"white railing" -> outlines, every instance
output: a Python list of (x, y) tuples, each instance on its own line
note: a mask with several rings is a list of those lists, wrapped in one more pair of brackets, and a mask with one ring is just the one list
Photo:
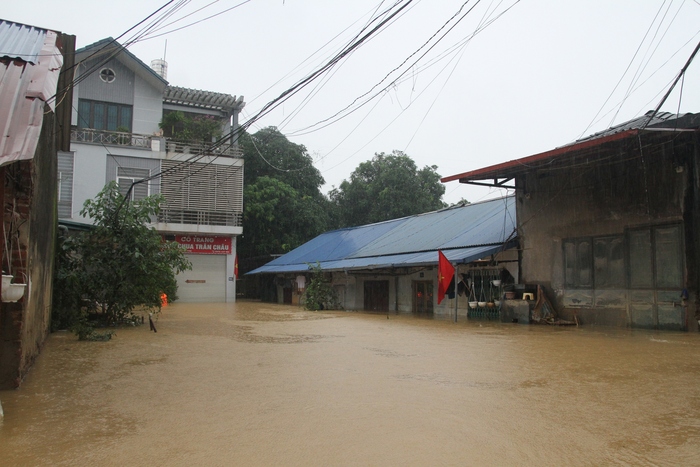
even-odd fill
[(76, 142), (110, 145), (127, 146), (150, 149), (153, 136), (131, 133), (89, 129), (85, 128), (82, 129), (74, 128), (71, 131), (71, 141)]
[(162, 138), (157, 136), (123, 132), (90, 129), (86, 128), (72, 128), (71, 133), (71, 142), (77, 142), (107, 145), (126, 146), (151, 149), (153, 148), (152, 143), (153, 139), (165, 141), (165, 148), (160, 150), (168, 153), (200, 155), (211, 155), (233, 157), (242, 157), (242, 151), (237, 144), (225, 143), (211, 143), (174, 141), (167, 138)]
[(156, 220), (161, 223), (198, 225), (221, 226), (238, 227), (242, 226), (242, 213), (211, 211), (181, 210), (165, 208), (161, 210)]

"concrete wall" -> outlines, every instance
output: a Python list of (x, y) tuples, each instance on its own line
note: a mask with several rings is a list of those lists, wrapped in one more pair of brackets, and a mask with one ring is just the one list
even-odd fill
[[(437, 304), (437, 266), (430, 266), (423, 268), (398, 268), (394, 270), (382, 270), (374, 274), (366, 272), (358, 273), (353, 271), (332, 273), (332, 284), (338, 296), (342, 309), (350, 311), (364, 309), (364, 287), (365, 281), (387, 281), (389, 286), (389, 295), (388, 300), (390, 313), (409, 314), (413, 312), (413, 281), (431, 281), (433, 285), (433, 313), (437, 316), (454, 316), (455, 300), (458, 300), (459, 316), (466, 318), (469, 310), (469, 297), (464, 295), (451, 299), (446, 297), (440, 305)], [(494, 270), (507, 269), (517, 282), (518, 274), (518, 253), (516, 249), (511, 249), (496, 255), (494, 259), (497, 264), (489, 267)], [(483, 267), (474, 265), (459, 265), (458, 272), (462, 274), (468, 274), (475, 269), (483, 269)], [(278, 280), (277, 291), (278, 303), (283, 303), (283, 287)], [(293, 280), (295, 275), (288, 274), (283, 277), (288, 280)], [(293, 294), (293, 304), (299, 304), (298, 297)], [(493, 290), (494, 297), (503, 290)]]
[(134, 95), (133, 118), (133, 133), (142, 134), (153, 134), (160, 131), (159, 124), (162, 118), (163, 106), (162, 100), (163, 96), (162, 91), (155, 88), (142, 79), (136, 76), (133, 91)]
[[(571, 167), (553, 165), (545, 169), (531, 172), (517, 179), (517, 211), (522, 251), (522, 282), (543, 284), (562, 317), (570, 320), (575, 312), (583, 323), (622, 326), (632, 325), (630, 306), (634, 291), (627, 289), (573, 289), (565, 285), (563, 241), (569, 238), (592, 237), (609, 235), (624, 236), (627, 229), (684, 221), (684, 200), (692, 186), (693, 151), (691, 134), (663, 144), (657, 140), (630, 138), (607, 150), (600, 161), (595, 162), (597, 155), (591, 155), (590, 163), (578, 163)], [(670, 328), (697, 328), (697, 324), (684, 319)], [(687, 315), (692, 317), (695, 313), (693, 304)], [(680, 298), (681, 290), (671, 291)], [(696, 287), (687, 286), (695, 294)], [(586, 303), (583, 307), (576, 303)]]
[(79, 222), (89, 222), (79, 215), (85, 201), (94, 198), (104, 187), (107, 182), (107, 171), (108, 153), (117, 156), (144, 158), (152, 157), (153, 152), (149, 149), (143, 149), (127, 147), (118, 147), (110, 146), (108, 150), (103, 145), (79, 143), (72, 143), (71, 148), (74, 152), (73, 199), (73, 214), (72, 219)]

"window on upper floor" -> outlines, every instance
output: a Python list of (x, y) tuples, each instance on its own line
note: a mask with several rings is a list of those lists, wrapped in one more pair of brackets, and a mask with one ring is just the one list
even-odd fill
[(149, 195), (149, 182), (144, 182), (133, 185), (133, 189), (129, 190), (134, 182), (150, 177), (150, 169), (139, 168), (117, 167), (117, 182), (120, 193), (124, 196), (128, 196), (129, 201), (136, 201), (141, 200)]
[(57, 156), (58, 170), (58, 217), (62, 219), (68, 219), (72, 218), (72, 203), (73, 181), (73, 174), (74, 158), (72, 152), (65, 152), (59, 151)]
[(131, 132), (132, 126), (132, 106), (84, 99), (79, 99), (78, 116), (78, 128), (89, 128), (99, 130)]

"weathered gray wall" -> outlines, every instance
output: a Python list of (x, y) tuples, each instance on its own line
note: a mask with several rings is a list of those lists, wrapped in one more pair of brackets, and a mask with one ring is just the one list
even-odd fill
[[(631, 291), (626, 289), (614, 290), (567, 290), (564, 283), (563, 239), (588, 236), (623, 235), (627, 228), (655, 225), (668, 222), (684, 222), (685, 202), (689, 190), (693, 190), (694, 160), (693, 134), (685, 134), (663, 144), (644, 136), (640, 139), (633, 137), (606, 149), (605, 154), (591, 154), (590, 160), (580, 160), (567, 164), (566, 156), (559, 157), (562, 164), (531, 172), (517, 180), (517, 205), (522, 251), (522, 282), (543, 284), (563, 317), (570, 319), (575, 311), (582, 322), (623, 326), (630, 325), (629, 300)], [(698, 328), (695, 318), (674, 327)], [(694, 317), (695, 307), (692, 303), (688, 310), (688, 317)], [(687, 284), (688, 290), (695, 294), (698, 285)], [(686, 257), (686, 267), (693, 266), (695, 259)], [(685, 243), (696, 241), (686, 233)], [(577, 300), (584, 305), (576, 307)]]

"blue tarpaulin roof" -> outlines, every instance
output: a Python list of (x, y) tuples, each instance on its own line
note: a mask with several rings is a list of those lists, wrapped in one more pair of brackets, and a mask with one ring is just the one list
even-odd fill
[(462, 206), (458, 206), (414, 216), (324, 233), (292, 251), (247, 274), (303, 272), (309, 270), (309, 265), (319, 263), (323, 270), (359, 270), (430, 265), (438, 262), (437, 250), (441, 250), (452, 263), (469, 263), (514, 246), (515, 242), (516, 220), (514, 197), (503, 198)]

